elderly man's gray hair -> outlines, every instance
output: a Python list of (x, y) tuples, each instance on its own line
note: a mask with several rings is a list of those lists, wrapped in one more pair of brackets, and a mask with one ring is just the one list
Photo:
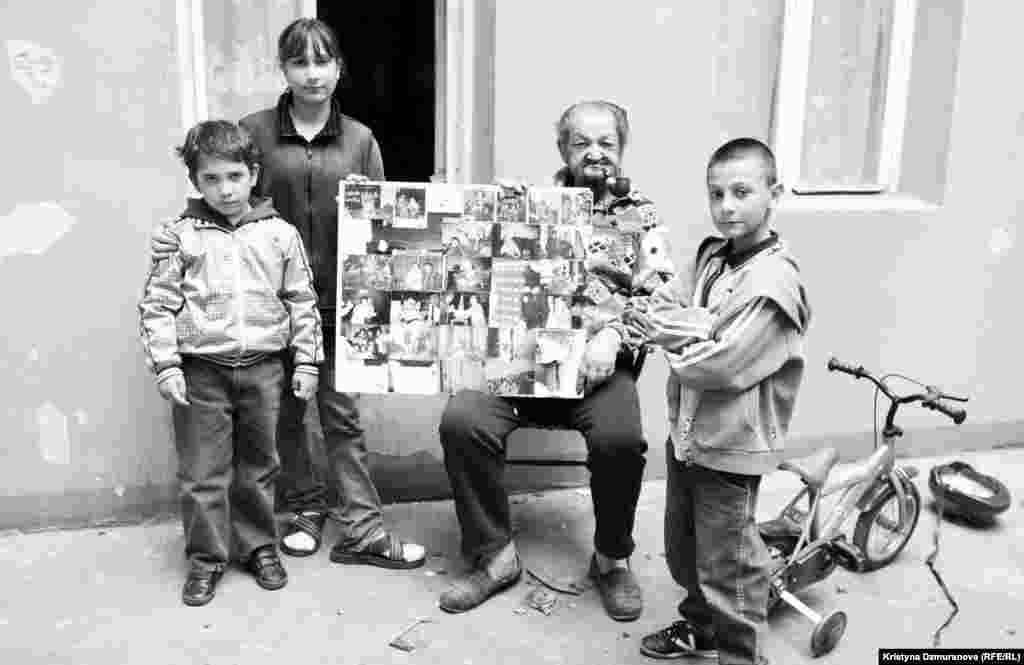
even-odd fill
[(575, 112), (583, 108), (593, 108), (607, 111), (613, 116), (621, 150), (625, 148), (629, 138), (629, 124), (626, 110), (614, 103), (606, 100), (587, 100), (573, 104), (563, 112), (556, 126), (558, 149), (563, 152), (568, 143), (571, 127), (570, 120)]

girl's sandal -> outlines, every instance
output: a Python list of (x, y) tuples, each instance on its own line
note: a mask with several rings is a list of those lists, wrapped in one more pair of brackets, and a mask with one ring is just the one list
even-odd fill
[[(280, 547), (281, 551), (290, 556), (297, 557), (309, 556), (318, 552), (322, 542), (322, 532), (327, 516), (326, 512), (314, 511), (302, 511), (294, 514), (291, 520), (286, 527), (281, 539)], [(289, 537), (298, 533), (303, 533), (307, 535), (315, 542), (311, 549), (290, 547), (286, 542)]]
[(392, 569), (411, 569), (421, 567), (426, 562), (426, 552), (421, 556), (415, 559), (405, 559), (405, 543), (391, 533), (387, 533), (363, 550), (356, 551), (343, 548), (340, 543), (331, 550), (330, 557), (331, 561), (337, 563), (370, 565)]

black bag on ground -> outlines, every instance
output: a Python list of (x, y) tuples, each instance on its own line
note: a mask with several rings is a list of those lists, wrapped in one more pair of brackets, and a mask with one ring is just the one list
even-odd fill
[(996, 478), (979, 472), (969, 464), (961, 461), (955, 461), (933, 467), (929, 475), (929, 487), (938, 505), (943, 512), (961, 517), (970, 522), (981, 523), (988, 523), (1009, 507), (1011, 500), (1008, 488)]

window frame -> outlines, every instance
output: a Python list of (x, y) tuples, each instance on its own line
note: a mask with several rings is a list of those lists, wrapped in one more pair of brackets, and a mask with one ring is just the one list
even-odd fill
[(207, 119), (208, 109), (206, 94), (204, 23), (201, 0), (175, 0), (175, 12), (177, 31), (177, 56), (180, 80), (182, 132), (186, 131), (200, 121)]
[(878, 182), (857, 186), (837, 186), (801, 181), (804, 131), (807, 112), (807, 93), (815, 4), (816, 0), (785, 0), (782, 43), (779, 66), (779, 78), (774, 116), (773, 141), (781, 181), (797, 196), (826, 195), (899, 194), (900, 189), (904, 136), (910, 87), (911, 69), (919, 0), (893, 0), (893, 18), (878, 164)]
[(464, 184), (492, 182), (494, 177), (494, 94), (496, 1), (492, 0), (436, 0), (436, 67), (435, 172), (432, 181)]

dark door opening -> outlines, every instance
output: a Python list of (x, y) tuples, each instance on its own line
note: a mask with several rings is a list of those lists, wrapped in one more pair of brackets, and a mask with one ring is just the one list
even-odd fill
[(435, 1), (377, 0), (370, 2), (344, 2), (320, 0), (317, 14), (337, 32), (349, 70), (349, 87), (338, 94), (343, 112), (368, 126), (374, 133), (381, 148), (385, 173), (389, 181), (429, 181), (435, 170), (435, 139), (436, 69)]

